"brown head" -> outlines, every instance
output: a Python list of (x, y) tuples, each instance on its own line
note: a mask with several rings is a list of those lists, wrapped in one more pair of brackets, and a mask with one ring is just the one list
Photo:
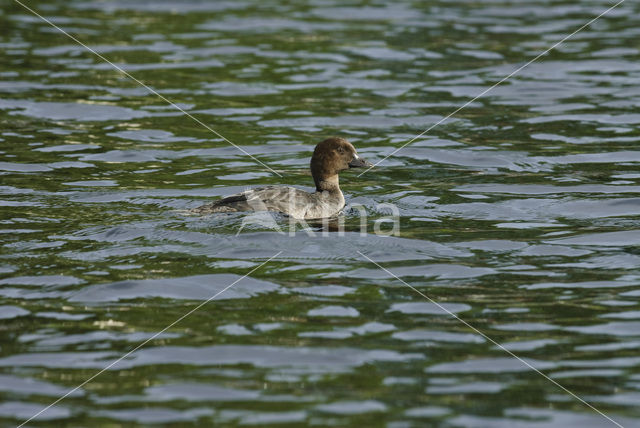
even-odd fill
[(317, 144), (314, 150), (310, 165), (317, 191), (339, 191), (339, 185), (338, 176), (339, 172), (350, 168), (371, 166), (371, 164), (358, 156), (355, 147), (345, 139), (336, 137), (331, 137)]

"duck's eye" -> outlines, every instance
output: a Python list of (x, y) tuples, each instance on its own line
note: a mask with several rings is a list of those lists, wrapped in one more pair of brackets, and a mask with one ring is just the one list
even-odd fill
[(344, 148), (342, 147), (338, 147), (337, 149), (338, 153), (343, 154), (344, 152)]

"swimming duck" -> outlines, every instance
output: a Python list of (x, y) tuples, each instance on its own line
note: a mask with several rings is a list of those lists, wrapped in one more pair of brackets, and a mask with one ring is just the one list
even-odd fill
[(359, 157), (354, 146), (345, 139), (334, 137), (324, 140), (316, 145), (310, 163), (311, 173), (315, 183), (316, 190), (313, 194), (290, 186), (270, 186), (247, 190), (241, 193), (235, 194), (196, 208), (191, 211), (197, 214), (204, 214), (224, 212), (253, 211), (270, 211), (279, 212), (300, 219), (317, 219), (331, 217), (339, 213), (345, 205), (345, 200), (339, 186), (339, 172), (352, 168), (373, 166), (369, 162)]

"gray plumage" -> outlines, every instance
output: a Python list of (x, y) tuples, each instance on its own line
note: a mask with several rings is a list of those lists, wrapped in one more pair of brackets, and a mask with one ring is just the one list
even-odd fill
[(194, 214), (203, 214), (246, 211), (271, 211), (278, 212), (302, 219), (314, 219), (331, 217), (339, 213), (345, 205), (345, 199), (340, 189), (338, 176), (339, 172), (350, 168), (370, 166), (371, 164), (359, 157), (353, 145), (343, 138), (330, 138), (323, 141), (316, 146), (310, 163), (312, 175), (316, 186), (316, 192), (312, 193), (290, 186), (270, 186), (247, 190), (198, 207), (191, 210)]

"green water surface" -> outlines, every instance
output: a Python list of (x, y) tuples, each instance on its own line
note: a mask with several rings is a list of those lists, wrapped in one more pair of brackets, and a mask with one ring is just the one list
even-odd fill
[[(290, 237), (247, 215), (188, 216), (186, 210), (254, 185), (283, 184), (312, 188), (307, 164), (315, 143), (334, 134), (351, 140), (363, 158), (375, 163), (615, 3), (601, 0), (377, 1), (144, 1), (27, 1), (23, 3), (141, 81), (137, 83), (14, 1), (3, 0), (0, 15), (0, 426), (17, 426), (77, 386), (83, 385), (30, 422), (29, 426), (285, 426), (606, 427), (640, 427), (640, 127), (640, 7), (629, 0), (363, 175), (348, 171), (340, 179), (348, 203), (366, 208), (365, 233), (357, 209), (344, 212), (345, 233), (327, 232), (313, 224)], [(397, 236), (376, 235), (373, 228), (389, 214), (380, 204), (393, 204), (399, 211)], [(184, 319), (179, 318), (231, 284), (235, 285)], [(286, 217), (267, 217), (288, 231)], [(144, 345), (105, 371), (100, 371), (139, 345)], [(400, 281), (361, 256), (359, 251), (398, 277)], [(183, 110), (147, 91), (142, 82)]]

